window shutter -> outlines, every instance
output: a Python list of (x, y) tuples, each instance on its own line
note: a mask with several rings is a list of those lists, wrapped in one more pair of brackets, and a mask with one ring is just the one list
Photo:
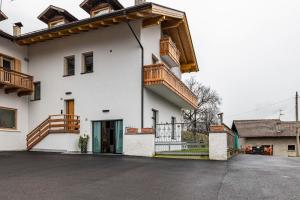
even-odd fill
[(21, 61), (17, 59), (15, 59), (14, 64), (14, 71), (21, 72)]

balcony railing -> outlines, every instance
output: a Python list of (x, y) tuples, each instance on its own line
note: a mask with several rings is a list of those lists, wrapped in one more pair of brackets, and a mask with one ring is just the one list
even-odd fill
[(144, 67), (144, 82), (145, 86), (160, 85), (166, 86), (168, 89), (175, 93), (179, 96), (193, 108), (197, 107), (198, 100), (196, 95), (177, 77), (175, 76), (165, 64), (161, 63), (160, 64), (150, 65)]
[(160, 41), (160, 53), (162, 58), (169, 64), (173, 67), (176, 65), (177, 66), (181, 65), (180, 64), (180, 52), (177, 48), (175, 44), (169, 36), (164, 36)]
[(8, 91), (17, 91), (21, 94), (23, 92), (32, 92), (33, 90), (33, 77), (29, 75), (25, 74), (12, 70), (8, 70), (2, 67), (0, 67), (0, 86)]

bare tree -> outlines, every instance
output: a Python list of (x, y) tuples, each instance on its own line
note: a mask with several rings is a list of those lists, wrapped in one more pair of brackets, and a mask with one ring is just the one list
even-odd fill
[(219, 111), (219, 107), (221, 104), (221, 99), (217, 92), (213, 90), (209, 87), (202, 84), (197, 80), (193, 77), (192, 77), (186, 81), (186, 84), (189, 88), (198, 98), (198, 105), (196, 109), (194, 110), (185, 110), (183, 113), (183, 117), (185, 122), (193, 125), (194, 128), (199, 132), (207, 134), (209, 130), (210, 125), (215, 122), (217, 121), (217, 115)]

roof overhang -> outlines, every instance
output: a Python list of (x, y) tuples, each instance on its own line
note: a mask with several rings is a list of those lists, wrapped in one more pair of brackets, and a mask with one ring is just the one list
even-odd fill
[(199, 70), (191, 36), (186, 16), (184, 12), (176, 10), (152, 3), (145, 3), (119, 10), (114, 11), (110, 13), (69, 23), (61, 26), (42, 30), (22, 35), (16, 38), (16, 42), (20, 45), (29, 45), (45, 41), (64, 37), (83, 32), (89, 31), (103, 27), (107, 27), (124, 22), (136, 20), (143, 20), (143, 27), (147, 27), (161, 24), (163, 33), (168, 34), (174, 41), (181, 54), (180, 64), (182, 73), (191, 72), (196, 72)]
[(8, 18), (0, 9), (0, 21), (2, 21), (8, 19)]
[(2, 31), (1, 29), (0, 32), (0, 37), (13, 41), (14, 39), (15, 38), (11, 35), (7, 33)]

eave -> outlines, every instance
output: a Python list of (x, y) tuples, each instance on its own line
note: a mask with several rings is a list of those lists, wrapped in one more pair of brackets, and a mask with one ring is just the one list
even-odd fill
[(13, 41), (14, 39), (15, 38), (11, 35), (2, 31), (1, 29), (0, 31), (0, 37)]
[(37, 43), (64, 37), (80, 33), (97, 29), (102, 27), (106, 27), (123, 22), (138, 20), (143, 20), (143, 26), (144, 28), (155, 25), (161, 24), (163, 33), (167, 34), (172, 37), (182, 56), (180, 60), (181, 70), (183, 73), (190, 72), (196, 72), (199, 70), (193, 45), (186, 16), (184, 12), (176, 10), (152, 3), (145, 3), (139, 5), (119, 10), (103, 15), (85, 19), (63, 25), (53, 28), (41, 30), (16, 37), (16, 42), (20, 45), (31, 45)]

